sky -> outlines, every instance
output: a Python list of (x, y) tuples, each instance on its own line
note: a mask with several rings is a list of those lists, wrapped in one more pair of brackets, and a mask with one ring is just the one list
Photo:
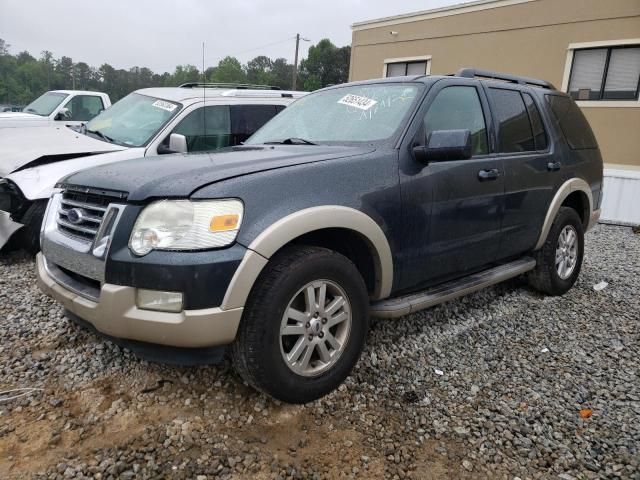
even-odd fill
[(37, 58), (43, 50), (50, 50), (56, 58), (65, 55), (77, 62), (83, 61), (96, 68), (106, 62), (117, 68), (147, 67), (156, 72), (173, 71), (176, 65), (190, 64), (202, 67), (202, 42), (205, 42), (205, 66), (214, 66), (226, 55), (234, 56), (244, 63), (259, 55), (284, 57), (293, 62), (296, 32), (311, 42), (301, 42), (301, 58), (306, 56), (309, 45), (327, 37), (338, 46), (350, 45), (351, 39), (350, 25), (355, 22), (460, 3), (464, 0), (318, 0), (311, 2), (307, 0), (239, 0), (224, 2), (212, 0), (0, 0), (0, 37), (8, 43), (12, 54), (26, 50)]

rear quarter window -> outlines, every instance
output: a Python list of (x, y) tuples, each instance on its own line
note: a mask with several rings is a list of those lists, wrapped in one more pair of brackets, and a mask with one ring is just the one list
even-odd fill
[(587, 121), (579, 107), (568, 97), (556, 95), (545, 95), (548, 104), (555, 119), (560, 127), (567, 142), (572, 149), (593, 149), (597, 148), (597, 142)]

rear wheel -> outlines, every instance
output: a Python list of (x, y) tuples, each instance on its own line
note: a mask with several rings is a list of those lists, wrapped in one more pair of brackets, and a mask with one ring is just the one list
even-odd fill
[(550, 230), (545, 244), (535, 255), (537, 262), (536, 268), (530, 273), (528, 279), (531, 286), (548, 295), (561, 295), (567, 292), (575, 283), (580, 272), (583, 258), (584, 244), (584, 235), (582, 221), (574, 209), (567, 207), (561, 207)]
[(333, 251), (317, 247), (296, 246), (287, 248), (273, 257), (257, 281), (248, 301), (232, 352), (235, 369), (250, 385), (288, 403), (305, 403), (316, 399), (335, 389), (348, 375), (360, 356), (368, 328), (368, 296), (364, 281), (353, 263), (345, 257)]
[(24, 226), (20, 233), (21, 247), (23, 248), (33, 255), (37, 254), (40, 250), (40, 232), (47, 205), (47, 200), (37, 200), (32, 203), (27, 210), (22, 218), (21, 222)]

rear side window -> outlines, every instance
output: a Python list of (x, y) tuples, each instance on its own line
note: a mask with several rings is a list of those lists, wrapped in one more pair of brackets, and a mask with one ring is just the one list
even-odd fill
[(535, 141), (526, 107), (519, 91), (493, 88), (489, 88), (489, 92), (493, 102), (495, 112), (499, 126), (499, 152), (506, 153), (532, 151), (536, 150)]
[(597, 142), (587, 121), (579, 107), (569, 97), (554, 95), (545, 95), (546, 99), (554, 116), (558, 123), (571, 149), (592, 149), (597, 148)]
[(238, 144), (245, 141), (254, 133), (279, 112), (275, 105), (239, 105), (235, 106), (231, 106), (231, 130), (234, 140), (234, 144)]
[(542, 120), (538, 109), (531, 95), (527, 93), (522, 93), (523, 96), (531, 124), (534, 140), (536, 150), (546, 150), (547, 146), (547, 139)]

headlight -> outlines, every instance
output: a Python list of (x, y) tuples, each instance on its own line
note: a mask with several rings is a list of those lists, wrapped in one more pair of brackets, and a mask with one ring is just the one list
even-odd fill
[(182, 200), (165, 200), (152, 203), (143, 209), (135, 223), (128, 246), (135, 255), (145, 255), (154, 249), (161, 250), (197, 250), (227, 246), (234, 242), (241, 224), (243, 212), (243, 205), (241, 201), (233, 199), (227, 200), (196, 201)]

